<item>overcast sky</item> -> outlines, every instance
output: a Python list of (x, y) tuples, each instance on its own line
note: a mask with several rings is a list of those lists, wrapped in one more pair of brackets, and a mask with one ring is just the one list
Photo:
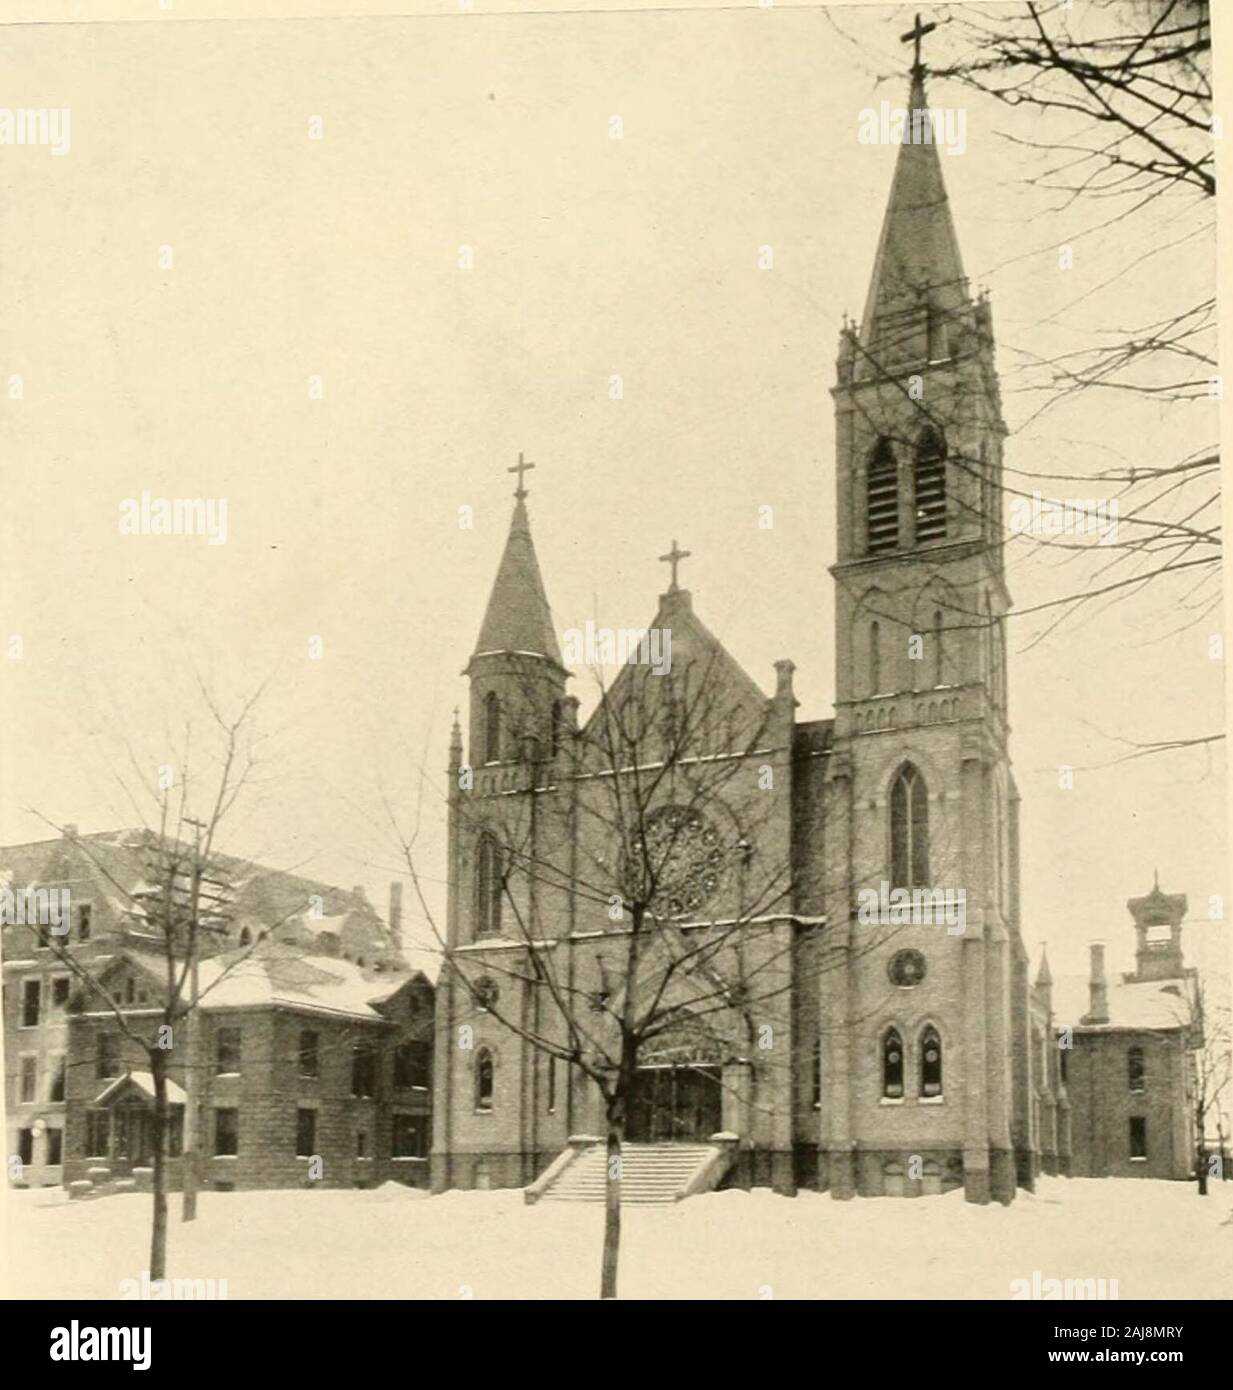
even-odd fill
[[(906, 7), (493, 15), (322, 21), (11, 26), (0, 51), (0, 91), (12, 106), (71, 108), (71, 152), (0, 148), (0, 369), (23, 380), (22, 400), (3, 399), (4, 633), (23, 637), (24, 656), (4, 661), (0, 841), (43, 838), (43, 816), (90, 830), (132, 823), (117, 732), (130, 738), (142, 767), (161, 763), (186, 717), (207, 740), (190, 673), (198, 668), (226, 704), (266, 679), (262, 778), (226, 833), (226, 848), (345, 885), (363, 883), (380, 903), (397, 856), (381, 823), (383, 786), (409, 822), (425, 766), (421, 862), (440, 905), (445, 856), (440, 809), (449, 724), (509, 523), (512, 463), (526, 451), (533, 533), (558, 628), (648, 623), (667, 575), (656, 559), (675, 536), (693, 553), (681, 571), (700, 615), (769, 694), (776, 657), (793, 658), (802, 719), (829, 716), (833, 691), (834, 360), (841, 315), (862, 310), (896, 149), (857, 142), (860, 110), (904, 97)], [(1023, 907), (1028, 942), (1047, 940), (1056, 970), (1085, 969), (1088, 940), (1106, 938), (1114, 969), (1132, 964), (1127, 898), (1160, 884), (1189, 894), (1193, 919), (1226, 890), (1222, 751), (1209, 748), (1099, 769), (1133, 741), (1213, 733), (1223, 725), (1223, 664), (1208, 657), (1221, 614), (1179, 631), (1178, 590), (1159, 587), (1033, 644), (1034, 619), (1010, 623), (1012, 748), (1023, 804)], [(1214, 291), (1214, 246), (1200, 233), (1105, 285), (1128, 261), (1212, 216), (1180, 200), (1076, 245), (1074, 268), (1060, 271), (1056, 247), (1098, 217), (1025, 184), (1026, 162), (1001, 133), (1050, 138), (1051, 127), (936, 82), (932, 102), (965, 106), (967, 151), (942, 158), (967, 273), (992, 294), (1014, 468), (1084, 474), (1111, 463), (1170, 459), (1216, 436), (1214, 406), (1167, 412), (1138, 401), (1082, 399), (1023, 428), (1039, 401), (1018, 391), (1023, 353), (1051, 354), (1153, 318)], [(120, 535), (119, 504), (142, 493), (227, 499), (228, 540)], [(1009, 582), (1020, 607), (1072, 590), (1084, 573), (1026, 545), (1011, 550)], [(1061, 764), (1078, 768), (1072, 791), (1058, 788)], [(774, 506), (774, 530), (757, 528), (762, 504)], [(939, 65), (952, 36), (933, 38)]]

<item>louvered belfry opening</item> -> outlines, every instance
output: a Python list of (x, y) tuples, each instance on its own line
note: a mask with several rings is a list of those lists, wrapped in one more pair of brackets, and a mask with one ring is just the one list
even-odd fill
[(896, 458), (889, 440), (884, 437), (879, 439), (869, 460), (867, 490), (868, 553), (877, 554), (895, 550), (898, 545), (898, 475)]
[(945, 472), (946, 446), (940, 432), (928, 425), (922, 432), (916, 445), (914, 478), (915, 494), (916, 542), (944, 539), (946, 534), (946, 476)]

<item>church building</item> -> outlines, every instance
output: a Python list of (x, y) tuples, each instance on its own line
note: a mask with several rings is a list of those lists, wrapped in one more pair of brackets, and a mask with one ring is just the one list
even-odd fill
[[(595, 1074), (632, 1067), (622, 1124), (629, 1144), (720, 1152), (706, 1181), (830, 1191), (833, 1197), (937, 1194), (961, 1187), (971, 1202), (1009, 1202), (1039, 1171), (1030, 988), (1019, 918), (1019, 798), (1010, 766), (1001, 505), (1003, 425), (989, 303), (966, 280), (935, 144), (900, 146), (862, 321), (842, 326), (835, 372), (835, 717), (798, 721), (791, 660), (778, 661), (768, 690), (721, 646), (677, 581), (678, 547), (649, 632), (671, 637), (671, 674), (657, 675), (637, 649), (585, 722), (580, 721), (534, 547), (521, 466), (511, 527), (470, 665), (467, 733), (456, 722), (450, 752), (448, 958), (438, 982), (433, 1153), (433, 1187), (541, 1186), (604, 1136), (611, 1116)], [(618, 883), (663, 848), (654, 894), (633, 913)], [(925, 110), (924, 69), (917, 59), (908, 107)], [(631, 1026), (643, 1027), (636, 1056), (619, 1045)]]

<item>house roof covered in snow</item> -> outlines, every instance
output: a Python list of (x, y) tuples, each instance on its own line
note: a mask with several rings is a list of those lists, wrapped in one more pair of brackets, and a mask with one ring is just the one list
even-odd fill
[[(1142, 981), (1111, 978), (1106, 982), (1109, 1022), (1101, 1024), (1083, 1024), (1085, 1028), (1111, 1030), (1120, 1028), (1165, 1030), (1186, 1027), (1190, 1020), (1191, 983), (1186, 977), (1173, 979)], [(1089, 976), (1085, 975), (1060, 975), (1054, 977), (1052, 992), (1054, 1020), (1058, 1026), (1078, 1026), (1091, 1009)]]

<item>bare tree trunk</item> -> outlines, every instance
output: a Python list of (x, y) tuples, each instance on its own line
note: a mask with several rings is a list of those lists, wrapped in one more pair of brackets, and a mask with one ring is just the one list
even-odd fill
[(607, 1132), (604, 1239), (603, 1245), (600, 1299), (615, 1299), (617, 1295), (617, 1280), (621, 1227), (621, 1185), (622, 1145), (624, 1130), (623, 1097), (616, 1099), (609, 1109)]
[(166, 1060), (156, 1047), (152, 1052), (151, 1063), (155, 1091), (153, 1135), (153, 1211), (149, 1274), (151, 1281), (166, 1278), (166, 1264), (168, 1207), (166, 1185), (167, 1088)]

